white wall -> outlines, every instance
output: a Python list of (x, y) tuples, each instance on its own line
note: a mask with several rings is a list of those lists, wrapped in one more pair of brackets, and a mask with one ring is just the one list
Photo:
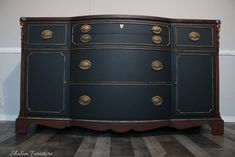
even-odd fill
[(234, 30), (235, 26), (235, 0), (187, 0), (144, 0), (146, 1), (137, 0), (59, 0), (0, 0), (0, 19), (1, 23), (0, 30), (0, 119), (15, 117), (19, 109), (19, 86), (20, 64), (20, 37), (19, 18), (23, 16), (28, 17), (32, 17), (49, 16), (53, 17), (58, 16), (62, 17), (101, 14), (126, 14), (145, 15), (175, 18), (220, 19), (222, 23), (221, 26), (221, 35), (220, 78), (221, 93), (220, 97), (221, 105), (221, 114), (224, 116), (235, 118), (235, 105), (232, 104), (235, 102), (235, 90), (234, 86), (235, 74), (232, 67), (235, 67), (235, 46), (234, 42), (235, 32)]
[[(220, 111), (222, 116), (228, 116), (225, 118), (232, 118), (235, 123), (235, 83), (234, 81), (235, 79), (235, 74), (234, 70), (235, 64), (235, 55), (220, 55)], [(233, 119), (232, 117), (233, 115)]]
[(0, 18), (1, 22), (0, 37), (0, 47), (20, 47), (19, 18), (23, 16), (76, 16), (94, 14), (126, 14), (147, 15), (177, 18), (190, 18), (213, 19), (221, 19), (222, 23), (221, 32), (221, 48), (226, 49), (235, 50), (235, 44), (233, 44), (235, 33), (233, 29), (235, 26), (234, 18), (235, 16), (235, 0), (165, 0), (93, 0), (31, 0), (0, 0)]
[(19, 103), (20, 97), (20, 58), (21, 60), (19, 49), (5, 49), (5, 50), (0, 48), (0, 120), (3, 119), (14, 119), (19, 112), (19, 107), (20, 107)]

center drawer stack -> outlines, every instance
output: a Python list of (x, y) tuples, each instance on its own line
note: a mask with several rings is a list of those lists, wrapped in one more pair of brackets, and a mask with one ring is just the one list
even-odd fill
[(170, 40), (170, 26), (164, 23), (136, 20), (114, 20), (110, 19), (105, 21), (97, 20), (90, 20), (75, 22), (72, 27), (72, 44), (70, 75), (70, 110), (72, 118), (92, 120), (119, 120), (123, 121), (144, 120), (148, 120), (169, 119), (170, 115), (171, 95), (171, 65)]

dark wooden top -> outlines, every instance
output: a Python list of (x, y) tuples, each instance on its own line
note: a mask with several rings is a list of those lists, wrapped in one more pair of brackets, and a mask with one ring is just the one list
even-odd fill
[(89, 15), (85, 16), (67, 17), (21, 17), (20, 21), (48, 21), (65, 21), (84, 20), (92, 20), (111, 19), (121, 19), (138, 20), (157, 21), (163, 22), (180, 23), (208, 23), (206, 24), (220, 23), (220, 20), (216, 20), (200, 19), (179, 19), (167, 18), (151, 16), (135, 15), (124, 15), (116, 14), (113, 14), (109, 15)]

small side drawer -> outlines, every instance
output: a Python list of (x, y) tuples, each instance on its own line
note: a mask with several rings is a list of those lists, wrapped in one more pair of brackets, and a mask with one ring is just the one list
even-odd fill
[(84, 85), (74, 85), (70, 86), (70, 93), (71, 113), (73, 118), (81, 119), (96, 120), (123, 120), (127, 121), (136, 120), (151, 120), (168, 119), (170, 115), (171, 93), (171, 86), (145, 85)]
[(27, 38), (27, 45), (30, 46), (38, 45), (57, 46), (65, 46), (67, 43), (67, 24), (30, 24), (28, 25)]
[(180, 47), (214, 47), (214, 43), (213, 28), (212, 26), (204, 26), (196, 25), (198, 26), (192, 25), (178, 25), (174, 27), (175, 31), (175, 46)]

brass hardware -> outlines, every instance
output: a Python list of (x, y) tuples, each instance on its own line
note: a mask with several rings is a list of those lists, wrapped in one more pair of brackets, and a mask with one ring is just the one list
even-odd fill
[(152, 38), (153, 43), (158, 44), (162, 43), (162, 38), (158, 35), (154, 35)]
[(91, 26), (87, 24), (84, 24), (86, 25), (82, 25), (80, 28), (80, 31), (83, 33), (87, 33), (91, 30)]
[(162, 30), (161, 27), (156, 25), (157, 26), (152, 26), (152, 29), (153, 33), (158, 34), (160, 34)]
[(86, 95), (83, 95), (79, 97), (79, 103), (84, 106), (88, 105), (89, 103), (90, 105), (91, 99), (90, 97)]
[(91, 36), (89, 34), (86, 34), (82, 35), (80, 39), (82, 43), (87, 43), (91, 40)]
[(80, 61), (79, 65), (80, 69), (85, 70), (89, 69), (91, 66), (92, 65), (90, 61), (88, 60), (84, 60)]
[(200, 34), (197, 32), (192, 32), (188, 34), (190, 35), (189, 36), (190, 40), (194, 41), (198, 41), (200, 38)]
[(153, 61), (151, 65), (153, 69), (158, 71), (163, 69), (164, 66), (163, 66), (162, 62), (161, 62), (157, 60), (156, 60), (154, 61)]
[(51, 30), (47, 29), (45, 31), (44, 29), (41, 33), (41, 37), (44, 39), (48, 39), (52, 38), (53, 34), (53, 32)]
[[(121, 24), (120, 21), (107, 21), (94, 20), (94, 21), (88, 23), (91, 24), (110, 24), (108, 23), (115, 24), (119, 24), (119, 28), (122, 23), (124, 27), (125, 27), (125, 24), (130, 24), (145, 25), (150, 26), (156, 24), (156, 23), (144, 21), (145, 22), (142, 22), (130, 20), (121, 21), (122, 22)], [(170, 34), (170, 30), (169, 26), (165, 24), (161, 24), (162, 27), (163, 25), (166, 30), (165, 30), (168, 35), (166, 35), (167, 39), (167, 43), (160, 45), (159, 46), (165, 47), (170, 45), (170, 41), (171, 36)], [(72, 27), (72, 41), (73, 45), (82, 45), (82, 43), (81, 43), (76, 40), (75, 41), (77, 34), (76, 35), (75, 31), (77, 28), (78, 24), (74, 24)], [(140, 46), (144, 46), (149, 45), (147, 46), (151, 46), (154, 44), (141, 43), (143, 44), (137, 43), (125, 43), (121, 42), (123, 43), (111, 43), (114, 45), (130, 44), (134, 44)], [(91, 45), (100, 45), (102, 46), (108, 44), (106, 43), (96, 43), (92, 42)], [(117, 47), (120, 48), (120, 47), (121, 46)]]
[(151, 100), (153, 104), (153, 105), (157, 106), (161, 106), (161, 105), (163, 101), (162, 97), (160, 96), (153, 96)]

